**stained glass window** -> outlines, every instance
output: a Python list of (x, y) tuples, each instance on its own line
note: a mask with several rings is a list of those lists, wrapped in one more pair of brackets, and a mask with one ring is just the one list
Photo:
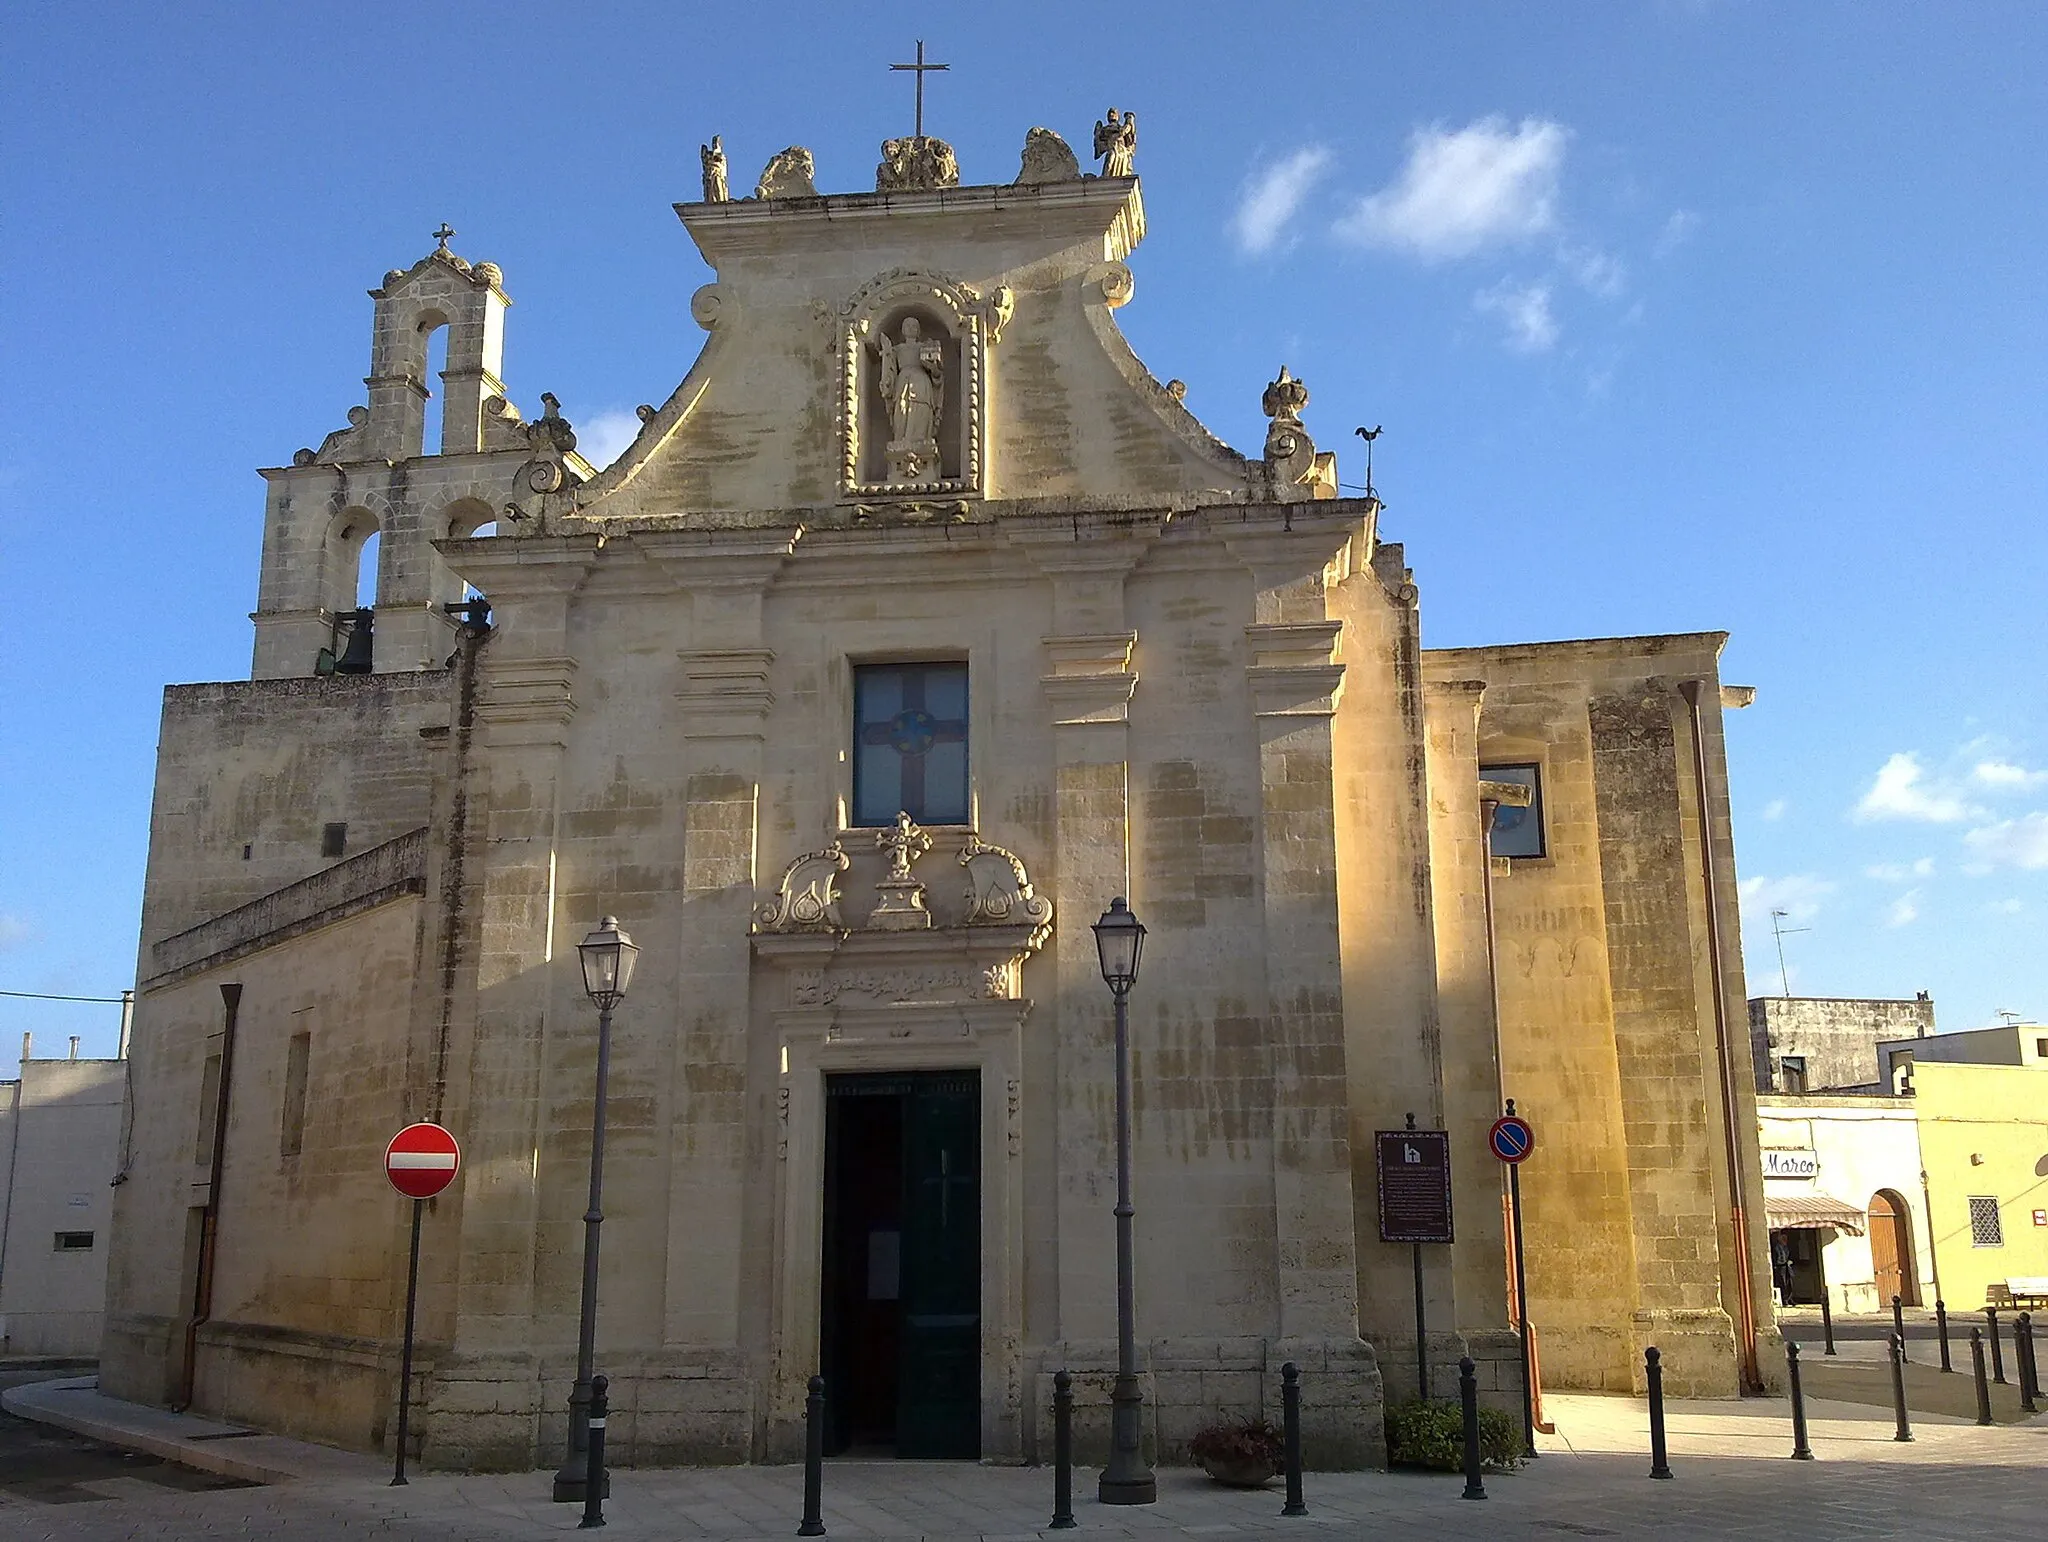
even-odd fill
[(1490, 855), (1512, 858), (1534, 858), (1546, 855), (1540, 767), (1532, 764), (1481, 765), (1481, 779), (1522, 785), (1531, 788), (1531, 802), (1526, 808), (1497, 805), (1490, 839)]
[(855, 668), (854, 823), (860, 826), (890, 826), (900, 810), (921, 824), (965, 824), (968, 816), (968, 672), (965, 663), (865, 665)]

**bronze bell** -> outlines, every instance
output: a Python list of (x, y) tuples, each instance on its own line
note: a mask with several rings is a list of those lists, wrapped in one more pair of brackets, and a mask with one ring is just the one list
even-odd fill
[(353, 675), (371, 674), (373, 667), (373, 635), (374, 611), (369, 607), (339, 614), (338, 623), (345, 631), (347, 645), (333, 667), (336, 674)]

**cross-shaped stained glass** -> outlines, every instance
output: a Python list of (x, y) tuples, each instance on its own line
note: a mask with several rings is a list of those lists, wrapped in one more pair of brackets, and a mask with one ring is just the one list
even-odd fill
[(968, 666), (956, 663), (866, 665), (855, 669), (854, 824), (861, 826), (888, 826), (901, 810), (920, 824), (965, 824), (968, 816)]

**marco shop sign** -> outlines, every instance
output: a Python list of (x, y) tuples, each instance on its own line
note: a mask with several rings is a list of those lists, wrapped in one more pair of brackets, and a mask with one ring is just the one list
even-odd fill
[(1817, 1176), (1819, 1166), (1816, 1154), (1810, 1149), (1767, 1149), (1762, 1150), (1763, 1175), (1767, 1178), (1812, 1178)]

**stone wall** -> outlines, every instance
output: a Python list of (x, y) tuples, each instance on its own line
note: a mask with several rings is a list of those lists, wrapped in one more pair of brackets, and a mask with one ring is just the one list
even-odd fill
[(1876, 1046), (1879, 1040), (1925, 1036), (1934, 1032), (1934, 1005), (1925, 992), (1912, 1000), (1856, 999), (1761, 996), (1748, 1001), (1748, 1032), (1753, 1074), (1758, 1091), (1797, 1092), (1787, 1085), (1782, 1069), (1783, 1056), (1805, 1057), (1807, 1091), (1881, 1088)]

